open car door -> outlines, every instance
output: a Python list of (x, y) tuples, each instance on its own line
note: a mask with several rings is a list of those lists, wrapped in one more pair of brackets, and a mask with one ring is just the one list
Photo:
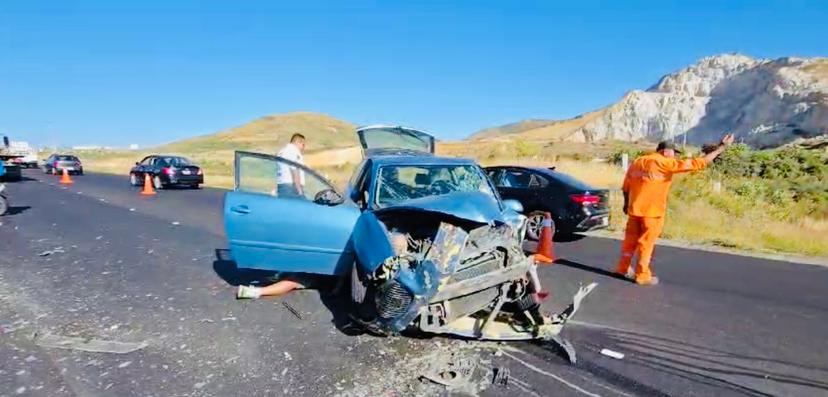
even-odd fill
[[(224, 205), (225, 229), (231, 251), (238, 267), (287, 272), (299, 272), (329, 275), (345, 273), (353, 263), (354, 253), (351, 242), (351, 235), (360, 211), (355, 204), (344, 199), (326, 179), (308, 168), (277, 156), (246, 152), (235, 152), (235, 189), (226, 194)], [(304, 177), (304, 196), (292, 197), (280, 196), (277, 186), (277, 171), (281, 166), (289, 174), (291, 169), (297, 169)]]
[(364, 152), (369, 153), (372, 151), (384, 150), (389, 151), (414, 151), (433, 154), (435, 150), (435, 140), (433, 136), (425, 132), (404, 127), (396, 126), (373, 125), (358, 128), (357, 133)]

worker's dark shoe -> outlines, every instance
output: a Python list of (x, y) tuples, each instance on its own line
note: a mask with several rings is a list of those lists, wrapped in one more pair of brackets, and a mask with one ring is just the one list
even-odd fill
[(635, 280), (636, 284), (644, 286), (653, 286), (658, 285), (659, 281), (658, 277), (652, 276), (649, 280), (643, 281)]

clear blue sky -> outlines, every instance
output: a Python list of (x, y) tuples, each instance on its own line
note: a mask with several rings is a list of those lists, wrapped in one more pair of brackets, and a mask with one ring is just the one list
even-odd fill
[(482, 128), (529, 118), (566, 118), (607, 105), (632, 89), (649, 87), (661, 76), (714, 53), (738, 52), (757, 57), (828, 56), (828, 1), (558, 1), (367, 2), (261, 1), (131, 1), (28, 1), (4, 0), (0, 4), (0, 132), (42, 144), (155, 144), (235, 126), (263, 115), (303, 110), (323, 112), (356, 123), (398, 123), (430, 130), (443, 139), (459, 138)]

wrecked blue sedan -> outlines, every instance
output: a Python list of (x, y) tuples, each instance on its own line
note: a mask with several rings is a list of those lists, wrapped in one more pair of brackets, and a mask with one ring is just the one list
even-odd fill
[[(225, 224), (231, 250), (239, 267), (269, 270), (341, 276), (350, 283), (349, 299), (355, 304), (354, 319), (372, 333), (391, 334), (412, 329), (435, 334), (451, 334), (483, 339), (511, 340), (554, 337), (577, 309), (578, 303), (595, 285), (581, 288), (570, 308), (552, 318), (541, 314), (536, 296), (540, 288), (533, 261), (522, 250), (525, 222), (519, 202), (502, 200), (479, 165), (472, 160), (434, 156), (434, 137), (421, 131), (393, 126), (371, 126), (357, 129), (364, 156), (343, 193), (315, 171), (277, 156), (237, 151), (235, 162), (235, 189), (225, 196)], [(305, 179), (305, 197), (278, 197), (274, 186), (277, 167), (297, 168)]]

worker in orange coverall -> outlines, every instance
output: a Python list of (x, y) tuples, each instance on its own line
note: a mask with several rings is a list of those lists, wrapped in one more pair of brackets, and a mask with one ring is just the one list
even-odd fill
[(662, 231), (667, 205), (667, 199), (672, 180), (673, 174), (700, 170), (704, 169), (734, 141), (733, 134), (726, 134), (716, 148), (703, 157), (683, 160), (675, 159), (676, 153), (681, 154), (671, 142), (664, 141), (659, 143), (655, 153), (638, 157), (627, 170), (622, 189), (624, 196), (624, 211), (628, 217), (621, 255), (616, 272), (625, 277), (634, 278), (628, 274), (635, 251), (639, 254), (634, 280), (639, 285), (658, 285), (658, 278), (652, 275), (650, 267), (655, 244)]

